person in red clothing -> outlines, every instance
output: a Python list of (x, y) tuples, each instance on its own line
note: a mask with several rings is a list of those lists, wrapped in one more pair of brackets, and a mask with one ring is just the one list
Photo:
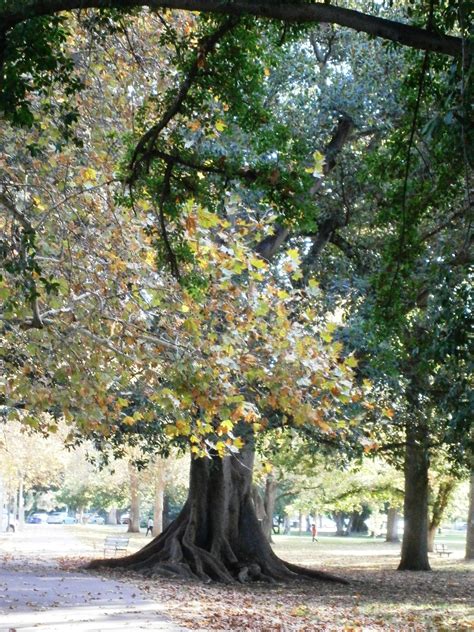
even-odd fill
[(317, 528), (315, 523), (313, 523), (311, 527), (312, 538), (312, 542), (318, 541), (317, 538)]

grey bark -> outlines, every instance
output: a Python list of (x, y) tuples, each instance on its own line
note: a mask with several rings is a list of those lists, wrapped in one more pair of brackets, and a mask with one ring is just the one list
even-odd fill
[(387, 517), (387, 523), (386, 542), (399, 542), (398, 530), (399, 522), (399, 513), (397, 508), (389, 507)]
[(431, 570), (428, 558), (428, 477), (429, 461), (426, 443), (427, 435), (427, 427), (421, 418), (412, 417), (407, 424), (406, 436), (407, 440), (404, 469), (405, 483), (404, 514), (405, 525), (402, 543), (402, 550), (399, 570), (411, 570), (424, 571)]

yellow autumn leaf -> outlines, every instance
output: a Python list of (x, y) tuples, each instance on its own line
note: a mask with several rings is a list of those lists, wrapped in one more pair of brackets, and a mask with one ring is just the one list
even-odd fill
[(215, 448), (221, 458), (225, 456), (226, 450), (227, 449), (226, 446), (225, 442), (221, 441), (217, 441), (215, 445)]
[(218, 226), (220, 223), (219, 217), (216, 214), (212, 213), (201, 207), (200, 207), (197, 214), (198, 216), (199, 225), (204, 228), (210, 228)]
[(268, 266), (267, 265), (261, 258), (254, 257), (250, 259), (250, 264), (254, 267), (258, 269), (264, 269)]
[(33, 200), (34, 204), (37, 210), (38, 209), (40, 211), (44, 211), (46, 210), (46, 206), (43, 203), (39, 197), (35, 196), (34, 195)]
[(151, 266), (154, 265), (155, 261), (155, 253), (152, 251), (148, 251), (145, 256), (145, 262), (149, 265)]
[(345, 360), (345, 364), (350, 367), (353, 368), (357, 367), (358, 365), (358, 360), (353, 356), (355, 355), (349, 355)]
[(215, 128), (218, 132), (222, 132), (227, 126), (225, 122), (223, 120), (219, 119), (220, 120), (216, 121)]
[(94, 168), (88, 167), (82, 171), (82, 175), (85, 180), (90, 181), (96, 181), (97, 179), (97, 173)]
[(234, 424), (230, 419), (226, 419), (220, 423), (218, 430), (220, 430), (222, 433), (226, 433), (232, 431)]

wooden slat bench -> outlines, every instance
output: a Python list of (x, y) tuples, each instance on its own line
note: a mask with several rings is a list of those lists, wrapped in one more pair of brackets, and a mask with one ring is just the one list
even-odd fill
[(129, 538), (124, 536), (106, 536), (104, 543), (104, 557), (106, 556), (108, 551), (113, 552), (115, 556), (119, 550), (125, 552), (128, 550)]
[(434, 547), (434, 552), (438, 554), (441, 558), (444, 555), (449, 556), (453, 552), (449, 550), (445, 544), (435, 544)]

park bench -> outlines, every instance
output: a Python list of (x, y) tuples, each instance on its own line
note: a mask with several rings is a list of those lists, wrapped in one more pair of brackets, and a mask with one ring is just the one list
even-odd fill
[(434, 547), (434, 552), (438, 554), (441, 558), (444, 555), (448, 556), (453, 552), (449, 550), (448, 549), (446, 544), (435, 544)]
[(119, 550), (120, 551), (126, 552), (128, 547), (129, 542), (129, 538), (124, 536), (106, 536), (104, 543), (104, 557), (106, 556), (108, 551), (111, 552), (113, 551), (115, 556)]

